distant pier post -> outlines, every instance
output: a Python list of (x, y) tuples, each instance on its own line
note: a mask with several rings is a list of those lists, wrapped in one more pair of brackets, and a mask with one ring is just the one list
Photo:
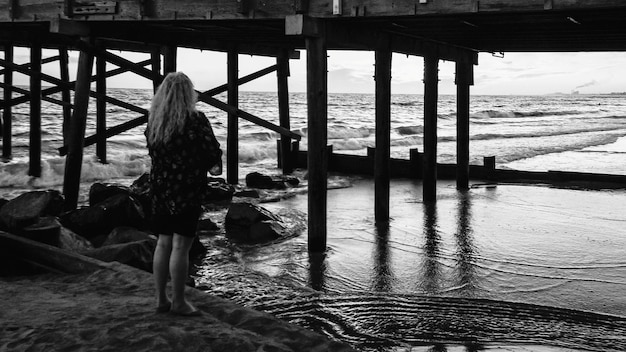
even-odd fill
[(436, 200), (437, 166), (437, 111), (438, 89), (438, 66), (439, 58), (434, 52), (424, 56), (424, 86), (425, 90), (424, 97), (424, 152), (423, 159), (424, 163), (423, 168), (423, 201), (430, 202)]
[(467, 190), (469, 187), (469, 163), (470, 151), (469, 147), (470, 141), (470, 131), (469, 126), (470, 112), (470, 87), (473, 83), (473, 64), (468, 55), (463, 57), (456, 62), (456, 73), (457, 99), (457, 143), (456, 147), (457, 151), (456, 188), (459, 190)]
[(96, 155), (101, 163), (106, 164), (107, 162), (107, 156), (106, 124), (106, 60), (103, 56), (96, 59), (96, 90), (97, 94), (96, 105), (96, 132), (97, 138), (96, 151)]
[(163, 54), (163, 70), (164, 76), (171, 72), (176, 72), (177, 68), (177, 47), (173, 45), (167, 45), (162, 48)]
[(65, 198), (65, 204), (66, 210), (71, 210), (76, 208), (78, 200), (83, 154), (83, 147), (91, 81), (91, 75), (94, 59), (93, 55), (81, 50), (78, 64), (76, 82), (74, 101), (74, 111), (70, 122), (68, 135), (69, 139), (66, 159), (63, 191)]
[[(150, 53), (151, 57), (151, 66), (152, 72), (156, 75), (160, 75), (161, 71), (161, 53), (157, 48)], [(158, 81), (153, 79), (153, 91), (155, 94), (159, 86), (159, 82)]]
[(307, 161), (309, 174), (308, 187), (308, 248), (310, 252), (321, 252), (326, 250), (327, 240), (327, 173), (328, 167), (327, 142), (327, 51), (325, 37), (321, 36), (306, 36), (307, 66), (307, 104), (308, 146)]
[[(12, 105), (9, 104), (12, 99), (13, 73), (13, 69), (6, 65), (4, 68), (4, 77), (3, 100), (5, 104), (2, 116), (2, 141), (3, 145), (2, 150), (2, 155), (3, 159), (10, 159), (12, 155)], [(14, 47), (10, 44), (6, 44), (4, 47), (4, 60), (9, 64), (13, 64), (14, 56)]]
[(69, 70), (69, 57), (67, 48), (59, 48), (59, 55), (60, 75), (61, 81), (65, 84), (61, 91), (61, 98), (64, 103), (63, 108), (63, 122), (62, 127), (63, 141), (63, 145), (67, 145), (68, 140), (67, 135), (69, 129), (68, 125), (71, 119), (72, 112), (71, 99), (71, 94)]
[(41, 177), (41, 109), (42, 95), (41, 86), (42, 48), (40, 42), (33, 42), (30, 49), (30, 130), (29, 161), (29, 168), (28, 175), (36, 177)]
[(376, 108), (375, 117), (376, 143), (374, 175), (375, 185), (375, 221), (379, 223), (389, 222), (390, 190), (390, 126), (391, 114), (390, 110), (391, 102), (391, 74), (392, 54), (389, 49), (378, 49), (375, 53), (375, 98)]
[[(227, 182), (231, 184), (238, 184), (239, 180), (238, 171), (238, 160), (239, 156), (238, 139), (238, 115), (233, 112), (228, 112), (227, 135)], [(232, 47), (228, 52), (227, 57), (227, 102), (230, 107), (238, 108), (238, 84), (238, 52), (236, 47)]]
[[(278, 96), (279, 118), (280, 126), (286, 129), (290, 130), (289, 96), (288, 83), (288, 78), (290, 74), (289, 69), (289, 56), (287, 50), (283, 50), (277, 58), (277, 84)], [(293, 171), (293, 167), (291, 145), (291, 138), (290, 138), (282, 134), (280, 142), (281, 158), (280, 163), (282, 167), (283, 174), (289, 174)]]

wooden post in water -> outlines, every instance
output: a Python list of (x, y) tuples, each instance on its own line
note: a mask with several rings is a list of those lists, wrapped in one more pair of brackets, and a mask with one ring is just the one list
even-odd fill
[(29, 168), (28, 175), (36, 177), (41, 177), (41, 103), (42, 99), (41, 86), (42, 50), (41, 44), (36, 41), (31, 44), (30, 53), (30, 125), (29, 164)]
[(469, 121), (470, 99), (470, 87), (473, 83), (473, 64), (468, 55), (463, 57), (456, 62), (456, 75), (457, 97), (457, 157), (456, 188), (459, 190), (467, 190), (469, 187), (469, 159), (470, 153), (469, 149), (470, 139)]
[(71, 210), (76, 208), (78, 200), (83, 154), (83, 147), (87, 114), (88, 109), (91, 75), (94, 58), (92, 54), (81, 51), (78, 64), (74, 102), (74, 109), (72, 117), (70, 121), (68, 137), (69, 137), (66, 160), (63, 191), (65, 198), (65, 204), (66, 210)]
[(308, 148), (307, 159), (309, 180), (308, 181), (308, 252), (322, 252), (326, 250), (327, 238), (327, 172), (328, 168), (327, 143), (327, 51), (325, 38), (321, 35), (306, 37), (307, 67), (307, 104)]
[(68, 125), (71, 119), (72, 110), (71, 103), (71, 90), (69, 86), (70, 81), (69, 70), (69, 57), (67, 48), (63, 48), (59, 48), (59, 55), (60, 75), (61, 81), (67, 84), (69, 84), (62, 87), (61, 93), (62, 101), (67, 104), (63, 104), (63, 123), (62, 127), (63, 139), (63, 144), (67, 146), (68, 140), (67, 134), (69, 129)]
[[(287, 50), (283, 50), (277, 58), (277, 79), (278, 101), (280, 126), (286, 129), (290, 129), (289, 98), (288, 82), (289, 70), (289, 55)], [(289, 137), (282, 135), (280, 142), (281, 158), (280, 162), (282, 167), (283, 174), (289, 174), (293, 171), (293, 167), (291, 145), (291, 140)]]
[(106, 164), (107, 162), (107, 143), (105, 134), (106, 130), (106, 59), (102, 57), (98, 57), (96, 60), (96, 91), (98, 95), (96, 102), (96, 133), (97, 137), (96, 154), (101, 163)]
[[(228, 112), (227, 135), (227, 182), (231, 184), (238, 184), (239, 180), (238, 171), (238, 159), (239, 155), (238, 144), (238, 115), (233, 112)], [(231, 107), (238, 108), (238, 52), (235, 46), (228, 51), (227, 58), (227, 83), (228, 87), (227, 102)]]
[(390, 110), (391, 98), (391, 70), (392, 54), (389, 49), (378, 49), (375, 53), (375, 98), (376, 108), (375, 119), (376, 143), (374, 175), (375, 185), (375, 219), (376, 223), (384, 223), (389, 221), (390, 181), (390, 124), (391, 114)]
[[(3, 92), (3, 101), (8, 105), (4, 105), (2, 117), (3, 126), (2, 131), (2, 142), (3, 140), (2, 155), (3, 159), (10, 159), (12, 155), (12, 106), (8, 104), (12, 98), (13, 74), (13, 70), (7, 66), (4, 69), (4, 82), (5, 84)], [(10, 64), (13, 64), (14, 56), (14, 48), (12, 44), (6, 44), (4, 47), (4, 53), (5, 61)]]
[(427, 54), (424, 58), (424, 85), (425, 89), (424, 98), (424, 153), (423, 158), (424, 162), (423, 173), (423, 202), (431, 202), (436, 200), (437, 166), (437, 111), (438, 89), (438, 56), (435, 52)]

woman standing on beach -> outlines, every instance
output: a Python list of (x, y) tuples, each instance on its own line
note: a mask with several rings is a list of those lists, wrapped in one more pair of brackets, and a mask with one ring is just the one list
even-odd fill
[[(221, 174), (221, 151), (210, 124), (206, 116), (195, 108), (197, 97), (192, 81), (182, 72), (174, 72), (167, 75), (153, 97), (150, 109), (148, 123), (145, 133), (152, 164), (150, 175), (150, 181), (152, 208), (152, 227), (159, 235), (153, 261), (153, 274), (156, 286), (157, 311), (186, 316), (201, 315), (199, 311), (184, 298), (185, 282), (188, 274), (189, 252), (196, 234), (196, 228), (202, 210), (201, 205), (207, 184), (207, 172), (216, 175)], [(171, 301), (166, 292), (168, 273), (171, 277), (172, 285)]]

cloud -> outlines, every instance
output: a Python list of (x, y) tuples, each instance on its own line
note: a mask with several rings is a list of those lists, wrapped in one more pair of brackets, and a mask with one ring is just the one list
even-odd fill
[(598, 83), (597, 82), (594, 78), (592, 81), (586, 83), (575, 87), (574, 89), (578, 89), (587, 87), (592, 86)]

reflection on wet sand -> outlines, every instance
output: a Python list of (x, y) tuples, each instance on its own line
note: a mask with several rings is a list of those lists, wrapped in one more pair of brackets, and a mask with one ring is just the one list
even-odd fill
[(461, 296), (472, 297), (477, 296), (477, 292), (480, 288), (479, 283), (479, 277), (477, 276), (475, 263), (477, 252), (477, 248), (474, 243), (474, 237), (472, 224), (471, 197), (469, 191), (459, 192), (459, 198), (457, 210), (458, 214), (458, 222), (457, 231), (455, 235), (456, 243), (456, 263), (454, 272), (455, 286), (459, 288)]
[(389, 245), (389, 224), (376, 224), (376, 234), (374, 252), (374, 262), (372, 290), (376, 292), (389, 292), (393, 290), (393, 285), (395, 280), (391, 263), (391, 255)]
[(437, 218), (437, 206), (435, 202), (423, 203), (424, 217), (424, 221), (423, 233), (425, 242), (424, 247), (424, 255), (422, 259), (422, 264), (420, 270), (422, 280), (418, 283), (419, 287), (419, 291), (422, 291), (428, 294), (438, 294), (442, 287), (442, 268), (439, 260), (440, 250), (441, 236), (438, 229)]

